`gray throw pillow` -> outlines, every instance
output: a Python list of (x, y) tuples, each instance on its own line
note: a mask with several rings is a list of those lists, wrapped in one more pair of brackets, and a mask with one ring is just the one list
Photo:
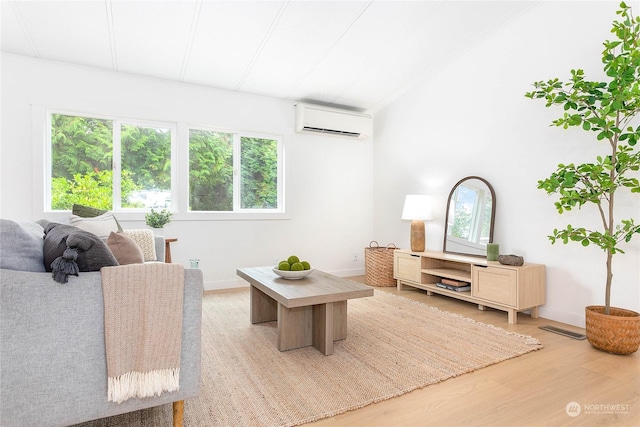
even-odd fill
[(0, 218), (0, 268), (12, 270), (38, 272), (45, 272), (45, 267), (43, 257), (44, 230), (42, 226), (34, 222), (17, 222)]
[(53, 279), (60, 283), (67, 283), (69, 275), (76, 275), (80, 272), (98, 271), (105, 266), (115, 266), (119, 265), (113, 254), (104, 241), (94, 234), (70, 225), (50, 223), (45, 227), (44, 254), (44, 261), (46, 270), (52, 272)]

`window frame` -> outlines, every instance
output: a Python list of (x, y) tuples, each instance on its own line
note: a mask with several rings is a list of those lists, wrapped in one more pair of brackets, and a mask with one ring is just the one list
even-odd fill
[[(34, 175), (34, 183), (41, 183), (33, 190), (33, 207), (35, 216), (64, 219), (71, 211), (51, 210), (51, 175), (52, 171), (51, 114), (73, 115), (108, 120), (118, 120), (122, 123), (147, 126), (169, 127), (172, 131), (171, 154), (171, 203), (172, 221), (265, 220), (287, 220), (291, 218), (290, 211), (287, 204), (290, 188), (286, 184), (290, 168), (286, 151), (291, 137), (290, 133), (281, 133), (239, 130), (210, 125), (194, 124), (185, 120), (165, 118), (161, 120), (149, 119), (146, 114), (134, 114), (142, 118), (132, 118), (133, 114), (107, 114), (97, 111), (88, 105), (80, 104), (84, 106), (51, 107), (48, 102), (37, 102), (32, 102), (32, 135)], [(210, 130), (233, 133), (244, 137), (272, 139), (278, 141), (278, 209), (243, 209), (235, 211), (189, 211), (189, 132), (190, 128)], [(114, 191), (114, 203), (113, 212), (117, 214), (119, 220), (130, 221), (144, 221), (144, 215), (150, 209), (142, 208), (122, 208), (119, 194), (117, 199)], [(113, 152), (115, 161), (121, 168), (119, 154)], [(235, 169), (234, 174), (239, 173), (239, 169)], [(234, 195), (239, 194), (234, 190)], [(116, 199), (118, 203), (116, 210)]]
[[(177, 127), (176, 123), (167, 121), (157, 121), (137, 119), (122, 118), (118, 118), (118, 122), (117, 132), (119, 139), (117, 161), (114, 160), (114, 173), (117, 169), (117, 178), (119, 182), (121, 178), (122, 163), (121, 150), (122, 145), (120, 136), (121, 128), (123, 124), (141, 127), (147, 127), (166, 128), (171, 131), (171, 154), (170, 158), (171, 166), (171, 203), (168, 210), (172, 212), (176, 211), (176, 202), (178, 182), (177, 163)], [(114, 211), (119, 212), (149, 212), (151, 208), (124, 208), (121, 206), (122, 202), (121, 197), (121, 185), (117, 189), (118, 195), (114, 187)], [(115, 147), (114, 148), (114, 159), (116, 158)], [(114, 130), (116, 121), (114, 119)], [(115, 204), (117, 200), (117, 209)]]
[[(268, 133), (234, 130), (213, 126), (190, 124), (185, 128), (186, 138), (186, 151), (185, 155), (186, 161), (186, 203), (184, 211), (187, 215), (202, 217), (209, 219), (226, 219), (231, 215), (236, 219), (260, 219), (265, 217), (270, 219), (287, 217), (285, 205), (285, 138), (281, 135)], [(189, 133), (191, 129), (213, 132), (233, 134), (233, 211), (196, 211), (189, 209), (190, 167), (189, 163), (190, 147)], [(253, 138), (273, 140), (277, 141), (277, 209), (246, 209), (241, 208), (240, 196), (241, 192), (241, 146), (242, 138)]]
[(108, 120), (112, 122), (112, 168), (113, 172), (112, 181), (112, 212), (123, 213), (145, 213), (151, 210), (147, 208), (132, 208), (122, 207), (121, 193), (122, 151), (121, 129), (123, 125), (142, 127), (170, 129), (171, 133), (171, 203), (169, 207), (170, 211), (175, 212), (175, 199), (177, 195), (177, 173), (175, 165), (177, 164), (177, 127), (175, 122), (131, 118), (113, 115), (86, 113), (60, 109), (48, 108), (46, 112), (45, 137), (45, 153), (44, 160), (45, 164), (44, 206), (44, 212), (51, 213), (70, 212), (62, 210), (55, 210), (51, 208), (52, 198), (51, 189), (53, 148), (51, 139), (52, 135), (52, 115), (56, 114), (77, 117), (84, 117), (103, 120)]

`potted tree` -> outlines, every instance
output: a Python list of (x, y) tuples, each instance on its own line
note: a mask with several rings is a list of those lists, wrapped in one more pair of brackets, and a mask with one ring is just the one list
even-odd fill
[(603, 42), (602, 61), (608, 82), (586, 81), (582, 69), (571, 70), (571, 79), (566, 83), (556, 79), (534, 82), (534, 90), (524, 95), (530, 99), (546, 99), (546, 108), (555, 105), (564, 107), (564, 115), (553, 121), (553, 125), (567, 128), (577, 126), (594, 136), (596, 141), (603, 146), (603, 153), (597, 157), (594, 163), (572, 164), (560, 164), (548, 178), (538, 181), (538, 188), (560, 197), (554, 205), (560, 214), (573, 208), (591, 204), (599, 211), (602, 227), (596, 230), (568, 225), (562, 230), (555, 229), (549, 237), (552, 243), (573, 241), (585, 246), (594, 244), (606, 253), (605, 306), (586, 306), (586, 332), (589, 342), (596, 348), (613, 353), (628, 354), (637, 351), (640, 344), (640, 313), (610, 306), (610, 300), (613, 275), (612, 260), (615, 254), (624, 253), (621, 245), (640, 233), (640, 224), (636, 224), (632, 218), (615, 221), (615, 199), (618, 189), (640, 195), (640, 185), (636, 174), (640, 168), (640, 153), (636, 145), (640, 139), (640, 127), (635, 119), (640, 111), (640, 19), (633, 16), (631, 8), (622, 2), (617, 13), (621, 20), (613, 20), (612, 31), (616, 39)]

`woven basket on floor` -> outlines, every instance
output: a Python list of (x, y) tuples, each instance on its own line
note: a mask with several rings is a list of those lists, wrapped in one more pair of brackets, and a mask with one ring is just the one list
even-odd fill
[(394, 252), (397, 248), (396, 245), (391, 243), (385, 247), (380, 247), (376, 241), (371, 241), (369, 247), (365, 247), (365, 283), (372, 286), (381, 287), (388, 287), (397, 286), (393, 276), (393, 258)]
[(586, 333), (588, 341), (596, 348), (610, 353), (619, 354), (631, 354), (637, 351), (640, 346), (640, 314), (634, 311), (612, 307), (610, 309), (610, 315), (604, 315), (605, 306), (589, 306), (585, 308), (586, 318)]

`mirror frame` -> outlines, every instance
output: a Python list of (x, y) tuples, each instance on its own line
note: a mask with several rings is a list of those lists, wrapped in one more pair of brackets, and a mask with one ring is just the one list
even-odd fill
[(458, 186), (466, 181), (474, 179), (481, 181), (487, 186), (491, 194), (492, 199), (491, 218), (490, 222), (489, 239), (488, 243), (493, 243), (493, 236), (495, 220), (496, 204), (496, 199), (494, 190), (490, 183), (485, 179), (478, 176), (467, 176), (458, 181), (452, 188), (447, 199), (445, 220), (444, 227), (443, 252), (448, 253), (468, 256), (477, 257), (486, 257), (486, 251), (484, 255), (466, 253), (462, 252), (448, 251), (446, 247), (448, 234), (447, 233), (450, 203), (453, 195)]

